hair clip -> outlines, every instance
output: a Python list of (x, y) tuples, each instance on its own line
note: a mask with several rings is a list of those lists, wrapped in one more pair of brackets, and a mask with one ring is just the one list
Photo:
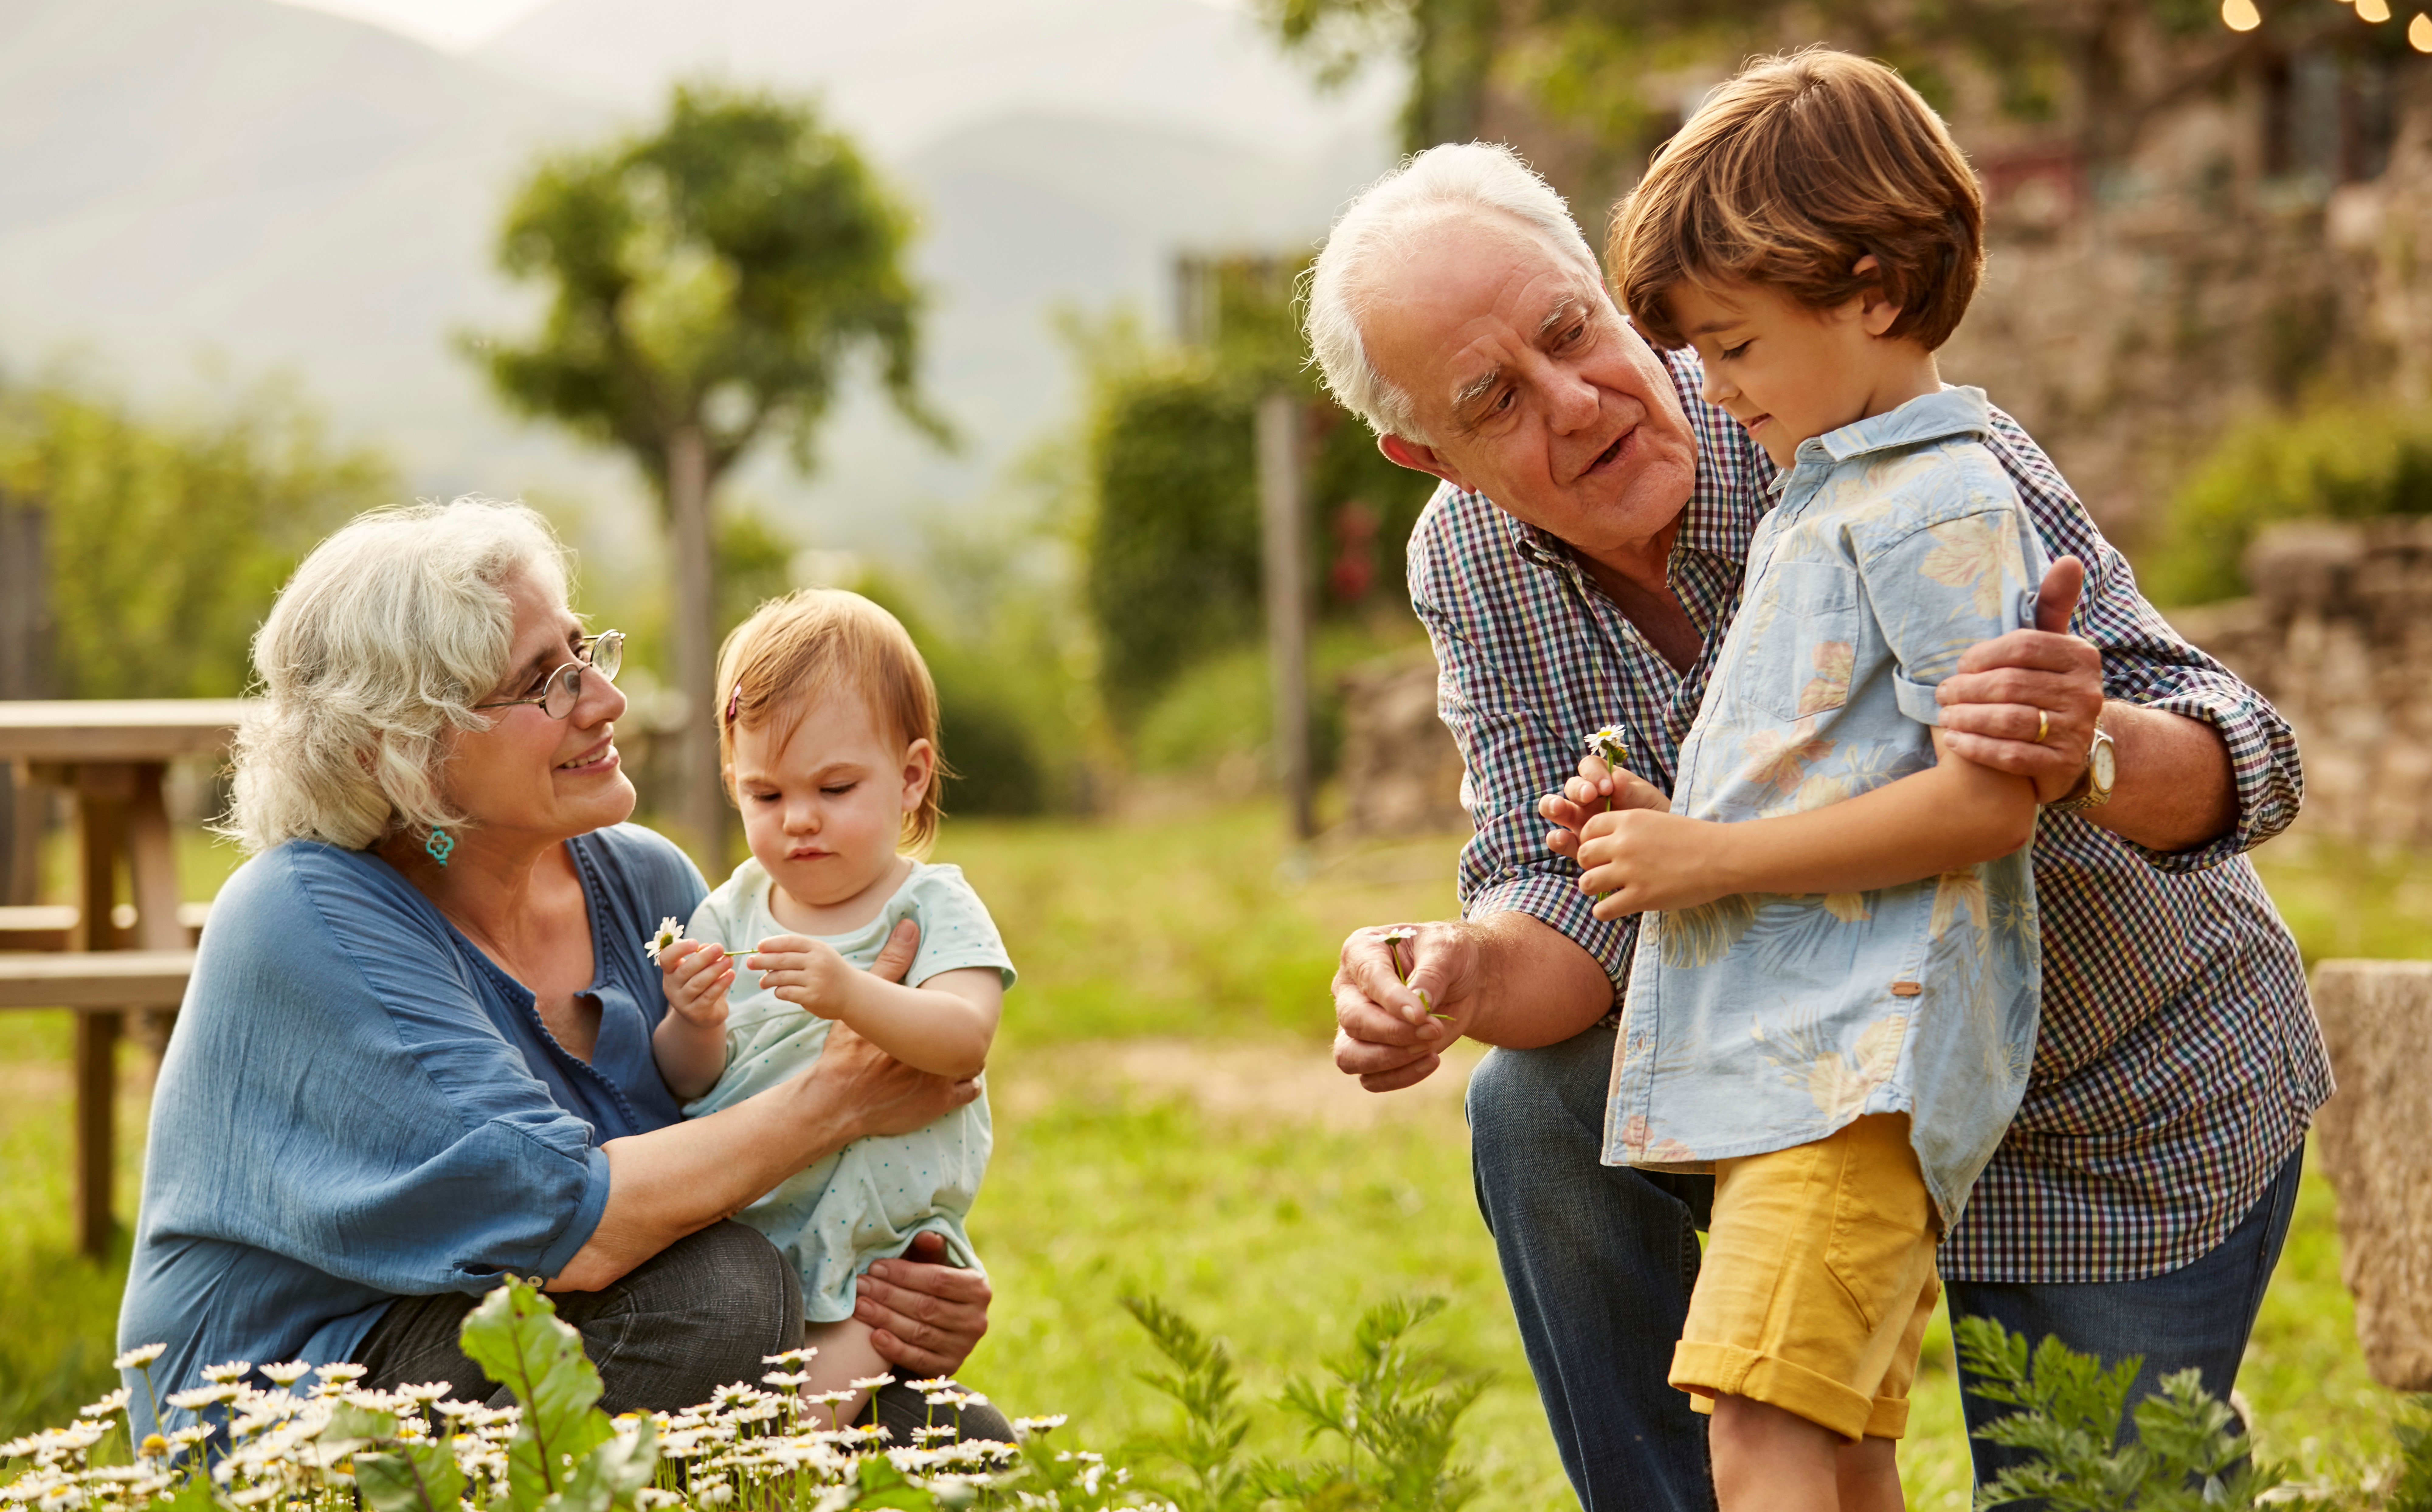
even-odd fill
[(726, 706), (724, 719), (727, 726), (731, 729), (735, 721), (738, 713), (741, 689), (741, 683), (738, 679), (732, 692)]

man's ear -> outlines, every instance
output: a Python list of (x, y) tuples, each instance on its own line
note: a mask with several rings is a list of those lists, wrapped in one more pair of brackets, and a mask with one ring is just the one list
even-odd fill
[[(1890, 297), (1886, 284), (1878, 276), (1871, 285), (1859, 294), (1861, 319), (1867, 334), (1878, 337), (1883, 336), (1900, 317), (1904, 306)], [(1880, 275), (1880, 263), (1875, 255), (1868, 252), (1852, 266), (1852, 276), (1862, 277), (1871, 274)]]
[(1378, 436), (1379, 451), (1397, 465), (1434, 476), (1466, 491), (1470, 486), (1460, 473), (1431, 446), (1395, 435), (1388, 434)]

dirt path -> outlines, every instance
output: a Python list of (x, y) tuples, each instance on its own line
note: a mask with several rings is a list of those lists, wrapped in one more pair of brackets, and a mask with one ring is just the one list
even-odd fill
[(1460, 1120), (1462, 1091), (1482, 1050), (1464, 1041), (1437, 1072), (1414, 1087), (1381, 1095), (1365, 1092), (1355, 1080), (1337, 1071), (1325, 1050), (1301, 1043), (1271, 1040), (1239, 1045), (1173, 1037), (1085, 1042), (1022, 1052), (989, 1074), (991, 1102), (1012, 1118), (1027, 1117), (1079, 1088), (1101, 1088), (1110, 1100), (1127, 1095), (1188, 1100), (1209, 1114), (1268, 1121), (1306, 1121), (1332, 1129), (1363, 1129), (1393, 1120)]

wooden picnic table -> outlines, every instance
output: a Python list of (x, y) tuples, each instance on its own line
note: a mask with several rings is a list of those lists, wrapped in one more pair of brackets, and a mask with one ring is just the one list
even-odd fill
[[(79, 1247), (88, 1255), (106, 1256), (111, 1238), (110, 1187), (113, 1166), (115, 1050), (127, 1011), (175, 1013), (191, 966), (162, 782), (171, 761), (226, 751), (244, 708), (243, 699), (158, 699), (150, 700), (0, 700), (0, 761), (16, 761), (32, 780), (73, 792), (78, 819), (76, 917), (66, 954), (0, 956), (0, 1007), (75, 1008), (76, 1224)], [(120, 929), (113, 917), (123, 866), (135, 913), (132, 929)], [(110, 961), (76, 960), (76, 952), (124, 951)]]

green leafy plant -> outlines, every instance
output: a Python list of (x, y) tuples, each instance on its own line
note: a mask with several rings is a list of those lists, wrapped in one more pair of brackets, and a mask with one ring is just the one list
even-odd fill
[(1228, 1349), (1220, 1341), (1207, 1337), (1180, 1315), (1157, 1299), (1126, 1296), (1120, 1302), (1147, 1333), (1173, 1369), (1163, 1372), (1140, 1372), (1140, 1379), (1181, 1406), (1183, 1420), (1178, 1433), (1143, 1442), (1140, 1451), (1176, 1465), (1181, 1474), (1146, 1483), (1183, 1512), (1252, 1512), (1263, 1500), (1260, 1476), (1241, 1453), (1250, 1421), (1238, 1403), (1239, 1383)]
[(1982, 1317), (1960, 1319), (1957, 1329), (1962, 1363), (1980, 1379), (1970, 1390), (1981, 1399), (2018, 1407), (1976, 1436), (1988, 1442), (2026, 1451), (2035, 1457), (2028, 1465), (2007, 1469), (1979, 1494), (1986, 1507), (2032, 1500), (2059, 1512), (2192, 1512), (2254, 1507), (2282, 1478), (2251, 1463), (2251, 1445), (2230, 1406), (2204, 1391), (2199, 1371), (2189, 1369), (2162, 1378), (2160, 1393), (2136, 1403), (2133, 1415), (2136, 1436), (2122, 1442), (2128, 1394), (2143, 1360), (2129, 1356), (2109, 1368), (2049, 1336), (2031, 1349), (2027, 1338)]
[(1410, 1333), (1444, 1309), (1443, 1298), (1389, 1302), (1370, 1310), (1356, 1327), (1353, 1352), (1326, 1362), (1330, 1385), (1297, 1377), (1286, 1386), (1280, 1404), (1304, 1420), (1310, 1443), (1328, 1436), (1341, 1440), (1342, 1459), (1283, 1473), (1273, 1484), (1295, 1496), (1310, 1510), (1373, 1506), (1388, 1512), (1454, 1512), (1476, 1496), (1478, 1488), (1473, 1473), (1452, 1463), (1458, 1421), (1475, 1403), (1487, 1384), (1482, 1376), (1461, 1376), (1410, 1345)]
[(1229, 1352), (1158, 1300), (1128, 1297), (1122, 1301), (1174, 1369), (1139, 1377), (1182, 1408), (1178, 1431), (1140, 1441), (1134, 1453), (1175, 1466), (1178, 1474), (1141, 1481), (1183, 1512), (1247, 1512), (1278, 1504), (1311, 1512), (1372, 1507), (1379, 1512), (1454, 1512), (1478, 1494), (1474, 1474), (1452, 1462), (1459, 1422), (1486, 1386), (1485, 1377), (1458, 1373), (1410, 1344), (1409, 1336), (1445, 1307), (1442, 1298), (1391, 1301), (1369, 1310), (1356, 1326), (1352, 1352), (1325, 1363), (1330, 1381), (1292, 1378), (1276, 1404), (1302, 1423), (1308, 1443), (1335, 1438), (1341, 1453), (1292, 1465), (1256, 1458), (1241, 1452), (1251, 1422), (1239, 1404), (1240, 1385)]

